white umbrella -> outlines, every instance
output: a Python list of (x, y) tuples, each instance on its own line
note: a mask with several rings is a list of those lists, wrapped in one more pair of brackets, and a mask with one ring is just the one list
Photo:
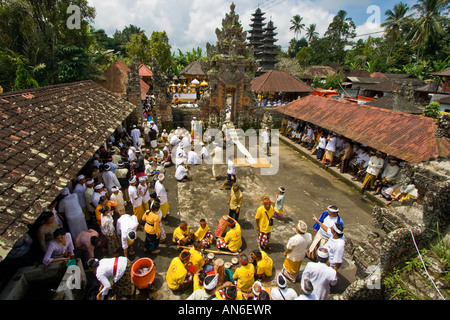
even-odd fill
[(199, 84), (200, 83), (199, 80), (195, 79), (191, 81), (191, 84)]

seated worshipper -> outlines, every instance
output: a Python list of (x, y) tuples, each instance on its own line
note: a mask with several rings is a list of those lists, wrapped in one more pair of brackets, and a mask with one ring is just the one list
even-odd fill
[(74, 246), (72, 240), (71, 234), (67, 232), (64, 228), (60, 228), (55, 231), (53, 235), (54, 239), (49, 243), (48, 247), (43, 259), (43, 264), (48, 265), (53, 262), (57, 262), (62, 261), (66, 262), (70, 259), (74, 259)]
[(310, 245), (312, 241), (312, 235), (307, 232), (307, 224), (303, 220), (299, 220), (295, 228), (296, 234), (289, 239), (284, 252), (285, 259), (283, 265), (281, 273), (289, 280), (295, 284), (302, 262), (306, 256), (306, 252)]
[(217, 248), (222, 249), (227, 249), (232, 252), (236, 252), (241, 249), (242, 243), (241, 228), (239, 223), (234, 219), (229, 216), (226, 216), (227, 220), (227, 224), (231, 229), (226, 232), (225, 237), (218, 237), (216, 242)]
[(285, 188), (281, 186), (278, 188), (278, 192), (276, 196), (274, 208), (274, 214), (277, 218), (281, 220), (282, 224), (283, 223), (285, 222), (285, 218), (283, 214), (283, 208), (285, 196)]
[(120, 300), (127, 297), (131, 297), (133, 294), (133, 285), (131, 281), (131, 273), (132, 263), (128, 258), (121, 256), (122, 257), (108, 258), (104, 258), (100, 260), (92, 258), (88, 262), (88, 266), (93, 272), (98, 280), (101, 284), (97, 296), (97, 300), (104, 300), (111, 290), (111, 294), (115, 300)]
[(263, 205), (259, 207), (255, 216), (256, 224), (256, 228), (258, 232), (258, 245), (261, 249), (270, 250), (269, 242), (270, 240), (271, 231), (273, 227), (273, 221), (274, 211), (271, 200), (266, 195), (263, 199)]
[(293, 300), (317, 300), (317, 298), (315, 294), (313, 292), (313, 286), (310, 280), (308, 279), (304, 279), (301, 283), (301, 292), (297, 298)]
[(190, 165), (200, 165), (202, 162), (199, 156), (194, 150), (194, 145), (192, 145), (190, 150), (187, 155), (187, 164)]
[(355, 177), (351, 179), (354, 181), (360, 181), (363, 179), (370, 157), (370, 155), (366, 147), (361, 147), (360, 151), (350, 163), (350, 167), (352, 168), (352, 173)]
[(317, 300), (326, 300), (330, 292), (330, 286), (334, 286), (337, 282), (338, 279), (336, 270), (327, 265), (329, 256), (327, 249), (322, 247), (318, 249), (318, 262), (308, 262), (302, 274), (301, 280), (302, 284), (306, 279), (311, 281), (313, 288), (312, 293), (316, 296)]
[(272, 288), (270, 294), (272, 300), (295, 300), (298, 296), (295, 290), (287, 287), (287, 281), (285, 277), (280, 273), (277, 276), (277, 287)]
[(85, 258), (85, 263), (90, 258), (94, 258), (95, 248), (101, 245), (99, 234), (96, 230), (90, 229), (88, 231), (84, 231), (80, 232), (74, 242), (74, 247), (82, 252), (82, 254)]
[(109, 206), (105, 205), (100, 209), (101, 215), (100, 219), (101, 223), (100, 229), (102, 234), (106, 239), (108, 254), (110, 257), (113, 256), (120, 247), (120, 243), (114, 224), (113, 212)]
[(209, 157), (209, 153), (203, 142), (200, 142), (201, 150), (199, 153), (199, 157), (202, 159), (208, 159)]
[(230, 197), (228, 201), (229, 209), (229, 216), (237, 221), (239, 220), (239, 216), (240, 210), (242, 206), (243, 200), (243, 196), (239, 186), (237, 183), (234, 183), (231, 189), (230, 193)]
[(396, 184), (397, 177), (399, 176), (400, 168), (397, 164), (397, 160), (392, 158), (388, 160), (388, 163), (384, 169), (380, 177), (380, 179), (376, 180), (374, 184), (376, 188), (376, 195), (381, 194), (381, 190), (384, 188), (390, 187)]
[(249, 260), (247, 256), (243, 253), (239, 254), (239, 258), (241, 266), (236, 269), (232, 278), (236, 280), (236, 285), (238, 289), (245, 293), (249, 293), (251, 290), (255, 280), (254, 278), (255, 272), (255, 268), (253, 264)]
[(160, 218), (158, 214), (160, 210), (160, 206), (158, 202), (154, 202), (151, 207), (151, 210), (146, 211), (143, 217), (143, 221), (145, 221), (145, 225), (144, 230), (146, 234), (144, 245), (144, 252), (148, 251), (151, 253), (156, 254), (160, 252), (159, 246), (160, 230), (159, 226), (160, 222)]
[(204, 247), (208, 248), (212, 244), (214, 237), (214, 235), (207, 224), (206, 220), (203, 217), (199, 222), (199, 227), (195, 233), (196, 240), (202, 242), (203, 246)]
[[(391, 196), (385, 197), (389, 202), (385, 204), (387, 205), (391, 205), (393, 201), (397, 201), (402, 202), (409, 199), (417, 199), (419, 195), (418, 189), (416, 188), (414, 184), (410, 184), (408, 185), (400, 185), (392, 187), (391, 188), (393, 189), (390, 195)], [(387, 195), (387, 191), (385, 190), (383, 191), (382, 192), (383, 196)]]
[(248, 293), (243, 293), (243, 296), (245, 300), (270, 300), (270, 289), (265, 287), (263, 287), (262, 283), (259, 281), (255, 281), (252, 287), (252, 290)]
[(273, 261), (264, 251), (260, 250), (253, 250), (252, 253), (252, 257), (251, 262), (255, 267), (255, 278), (260, 280), (265, 281), (272, 276), (273, 262)]
[(236, 183), (236, 167), (234, 161), (234, 156), (232, 155), (230, 155), (228, 159), (227, 166), (227, 177), (226, 179), (220, 188), (222, 190), (224, 189), (226, 185), (230, 185), (230, 186)]
[(163, 152), (166, 151), (169, 153), (171, 153), (170, 144), (171, 143), (166, 142), (164, 148), (163, 147)]
[(127, 213), (123, 213), (117, 221), (116, 226), (116, 231), (121, 240), (122, 249), (123, 249), (125, 257), (128, 257), (128, 252), (130, 255), (134, 255), (134, 252), (132, 246), (137, 238), (136, 231), (139, 224), (136, 215), (130, 215)]
[(209, 274), (211, 275), (206, 275), (206, 276), (203, 281), (203, 287), (193, 291), (193, 293), (185, 300), (210, 300), (210, 298), (215, 297), (215, 293), (218, 282), (219, 274)]
[(219, 286), (216, 290), (215, 295), (215, 299), (213, 300), (243, 300), (243, 295), (241, 290), (235, 285), (230, 282), (226, 282), (221, 286)]
[(201, 241), (195, 240), (197, 241), (194, 241), (193, 245), (189, 251), (191, 255), (190, 257), (190, 261), (195, 267), (195, 273), (199, 273), (202, 269), (204, 267), (205, 263), (207, 260), (202, 254), (203, 245)]
[(192, 178), (188, 176), (189, 170), (187, 165), (186, 162), (182, 162), (176, 169), (175, 174), (175, 179), (179, 182), (191, 181), (192, 179)]
[(181, 290), (188, 286), (192, 284), (193, 278), (195, 271), (195, 266), (191, 264), (190, 259), (191, 254), (187, 250), (183, 250), (178, 257), (173, 258), (168, 269), (166, 273), (166, 280), (168, 287), (172, 290)]
[(172, 241), (178, 245), (181, 246), (186, 246), (193, 243), (195, 240), (195, 235), (193, 229), (190, 229), (187, 222), (185, 221), (181, 221), (178, 227), (174, 230), (173, 235)]
[(328, 232), (332, 234), (328, 241), (325, 243), (324, 247), (328, 250), (329, 256), (329, 266), (337, 271), (340, 267), (342, 265), (344, 252), (345, 248), (345, 239), (343, 230), (343, 226), (339, 223), (335, 223), (332, 228), (328, 228)]
[(161, 142), (163, 143), (167, 143), (169, 141), (168, 138), (169, 136), (166, 130), (167, 129), (163, 129), (163, 132), (161, 134)]
[(78, 200), (78, 195), (75, 193), (71, 193), (67, 187), (62, 190), (61, 195), (63, 197), (60, 201), (58, 205), (58, 212), (64, 215), (68, 226), (69, 231), (73, 239), (82, 231), (87, 231), (88, 229), (86, 219)]
[(172, 156), (171, 153), (166, 150), (164, 150), (163, 153), (164, 154), (162, 159), (161, 161), (161, 165), (166, 168), (172, 166), (173, 164), (172, 160)]
[(344, 223), (339, 215), (339, 209), (335, 206), (331, 205), (327, 207), (327, 210), (322, 213), (318, 220), (314, 214), (312, 219), (316, 222), (313, 228), (316, 233), (309, 248), (308, 247), (307, 255), (311, 260), (316, 261), (317, 259), (317, 249), (326, 243), (331, 236), (328, 232), (329, 228), (333, 227), (334, 223), (338, 222), (344, 226)]
[(374, 188), (374, 183), (378, 177), (379, 174), (384, 164), (384, 160), (380, 151), (377, 151), (374, 156), (371, 156), (369, 160), (364, 179), (362, 185), (362, 191), (366, 190), (370, 190)]

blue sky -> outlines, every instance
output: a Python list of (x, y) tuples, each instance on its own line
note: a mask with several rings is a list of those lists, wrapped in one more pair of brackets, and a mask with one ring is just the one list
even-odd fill
[[(153, 31), (166, 31), (173, 50), (179, 49), (184, 52), (199, 47), (205, 51), (206, 43), (215, 44), (217, 40), (215, 33), (215, 29), (220, 27), (225, 14), (229, 12), (232, 1), (226, 0), (89, 0), (89, 5), (96, 8), (97, 14), (94, 25), (96, 29), (103, 29), (111, 36), (116, 29), (121, 30), (130, 23), (142, 28), (149, 37)], [(276, 44), (286, 49), (290, 40), (294, 37), (293, 32), (289, 31), (290, 19), (296, 14), (301, 15), (306, 26), (315, 22), (320, 35), (322, 36), (335, 14), (342, 9), (346, 11), (356, 24), (358, 36), (382, 31), (377, 22), (381, 23), (385, 20), (384, 12), (400, 1), (377, 0), (234, 0), (236, 10), (244, 27), (248, 31), (252, 12), (253, 14), (258, 6), (265, 12), (266, 21), (272, 20), (276, 28), (278, 42)], [(411, 7), (417, 0), (402, 0)], [(379, 19), (375, 19), (376, 12), (380, 12)]]

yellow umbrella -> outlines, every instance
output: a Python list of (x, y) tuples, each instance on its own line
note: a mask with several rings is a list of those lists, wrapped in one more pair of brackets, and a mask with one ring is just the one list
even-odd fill
[(208, 83), (206, 81), (202, 81), (200, 85), (201, 86), (208, 86)]

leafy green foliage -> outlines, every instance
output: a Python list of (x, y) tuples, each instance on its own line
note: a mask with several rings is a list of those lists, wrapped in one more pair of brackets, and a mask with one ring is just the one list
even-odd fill
[(19, 59), (21, 58), (17, 59), (17, 66), (16, 77), (15, 81), (14, 90), (19, 90), (26, 89), (35, 88), (39, 87), (38, 82), (34, 79), (32, 77), (26, 68), (25, 68), (23, 63), (21, 59)]

